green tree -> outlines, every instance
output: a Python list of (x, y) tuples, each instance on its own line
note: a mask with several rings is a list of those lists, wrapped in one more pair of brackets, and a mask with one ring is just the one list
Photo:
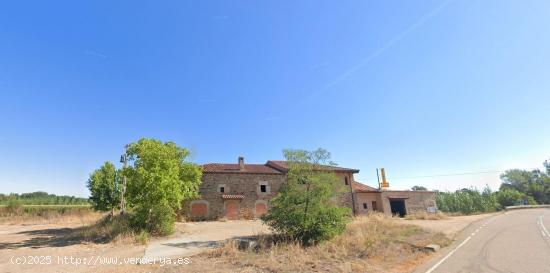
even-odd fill
[(289, 165), (287, 180), (276, 197), (271, 200), (271, 206), (267, 214), (261, 218), (264, 222), (277, 232), (296, 240), (305, 245), (313, 244), (333, 237), (343, 232), (349, 219), (351, 212), (349, 208), (339, 206), (340, 198), (344, 191), (339, 180), (334, 173), (329, 171), (326, 166), (335, 164), (330, 161), (330, 153), (322, 149), (313, 151), (297, 150), (284, 150), (284, 155)]
[[(120, 189), (119, 185), (118, 172), (113, 163), (109, 162), (105, 162), (100, 168), (91, 173), (87, 182), (87, 186), (91, 193), (90, 200), (94, 209), (101, 211), (107, 211), (111, 210), (111, 214), (113, 215), (115, 209), (119, 206), (120, 198)], [(68, 197), (62, 196), (63, 204), (72, 203), (76, 200), (72, 197)]]
[(133, 209), (134, 215), (131, 220), (134, 226), (140, 229), (144, 229), (155, 234), (163, 235), (172, 233), (177, 210), (180, 209), (184, 199), (190, 199), (198, 197), (198, 188), (201, 182), (202, 172), (200, 166), (186, 161), (190, 153), (187, 149), (179, 147), (174, 142), (164, 142), (154, 139), (143, 138), (136, 142), (129, 145), (127, 151), (130, 164), (124, 171), (128, 179), (127, 191), (128, 206)]
[(427, 191), (427, 188), (423, 186), (416, 185), (412, 187), (411, 190), (416, 191)]
[(546, 172), (539, 170), (534, 170), (530, 171), (517, 169), (508, 170), (503, 174), (501, 175), (502, 183), (500, 189), (513, 189), (517, 191), (533, 198), (537, 203), (546, 204), (550, 203), (550, 168), (548, 161), (545, 161)]
[(524, 196), (525, 195), (520, 192), (514, 189), (509, 189), (505, 188), (496, 193), (497, 199), (501, 207), (511, 206), (520, 204), (522, 201)]

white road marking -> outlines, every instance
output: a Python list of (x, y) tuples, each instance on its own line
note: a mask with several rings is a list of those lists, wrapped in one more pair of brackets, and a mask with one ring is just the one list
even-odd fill
[(544, 215), (540, 215), (539, 218), (539, 224), (542, 229), (543, 233), (547, 236), (550, 237), (550, 234), (547, 229), (544, 225), (543, 220)]
[(452, 256), (455, 252), (469, 241), (472, 237), (473, 236), (470, 236), (467, 238), (460, 244), (454, 249), (450, 252), (442, 259), (436, 264), (429, 269), (426, 273), (430, 273), (432, 272), (447, 259)]

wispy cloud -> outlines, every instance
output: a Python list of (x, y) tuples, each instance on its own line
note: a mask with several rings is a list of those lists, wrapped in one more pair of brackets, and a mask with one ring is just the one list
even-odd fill
[(106, 55), (96, 51), (92, 50), (86, 50), (83, 52), (87, 55), (96, 57), (104, 59), (108, 58), (107, 57)]
[(400, 41), (409, 34), (426, 23), (430, 19), (436, 15), (454, 0), (447, 0), (442, 3), (434, 8), (429, 12), (420, 18), (408, 27), (399, 33), (387, 42), (382, 46), (373, 52), (369, 55), (362, 59), (356, 64), (352, 66), (337, 76), (321, 88), (311, 93), (307, 98), (305, 102), (314, 98), (326, 92), (331, 88), (344, 80), (361, 69), (390, 48)]

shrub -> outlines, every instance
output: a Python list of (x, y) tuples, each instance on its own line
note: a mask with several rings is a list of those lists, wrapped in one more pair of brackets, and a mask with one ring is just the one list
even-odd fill
[(521, 204), (524, 195), (518, 191), (513, 189), (505, 189), (507, 188), (500, 190), (497, 194), (497, 199), (501, 207), (511, 206)]
[(335, 196), (341, 193), (339, 186), (341, 182), (333, 173), (325, 171), (322, 163), (328, 161), (330, 154), (322, 149), (312, 152), (297, 150), (285, 150), (285, 156), (289, 162), (289, 169), (287, 182), (282, 188), (276, 197), (272, 199), (270, 211), (261, 218), (264, 222), (277, 232), (300, 242), (305, 245), (313, 244), (325, 240), (330, 239), (344, 231), (349, 218), (350, 212), (349, 208), (340, 207), (337, 203), (339, 199)]
[(439, 192), (436, 199), (439, 210), (446, 212), (468, 214), (484, 212), (491, 212), (496, 211), (499, 207), (495, 194), (491, 191), (489, 187), (486, 187), (483, 192), (480, 192), (474, 188), (458, 190), (454, 192)]
[(24, 210), (23, 211), (23, 206), (20, 201), (19, 201), (15, 199), (10, 199), (6, 207), (6, 212), (7, 210), (8, 215), (12, 215), (14, 216), (18, 215), (22, 215)]

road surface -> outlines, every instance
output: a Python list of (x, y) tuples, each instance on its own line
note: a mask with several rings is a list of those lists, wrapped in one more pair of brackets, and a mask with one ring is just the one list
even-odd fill
[(550, 272), (550, 209), (525, 209), (506, 212), (477, 222), (465, 229), (457, 238), (456, 242), (439, 253), (430, 262), (419, 268), (415, 272), (433, 273), (474, 272), (523, 272), (527, 273)]

